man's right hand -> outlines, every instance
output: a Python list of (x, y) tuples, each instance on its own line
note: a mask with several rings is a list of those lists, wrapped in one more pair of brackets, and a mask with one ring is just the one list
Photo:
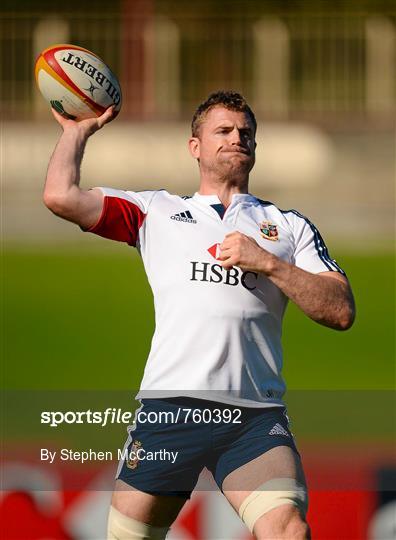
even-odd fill
[(107, 123), (114, 119), (116, 115), (115, 115), (114, 111), (115, 107), (114, 105), (106, 109), (106, 110), (101, 116), (97, 117), (80, 120), (79, 121), (68, 119), (63, 116), (59, 113), (53, 108), (51, 109), (53, 115), (56, 120), (61, 126), (64, 131), (71, 130), (78, 130), (81, 134), (87, 138), (100, 129)]

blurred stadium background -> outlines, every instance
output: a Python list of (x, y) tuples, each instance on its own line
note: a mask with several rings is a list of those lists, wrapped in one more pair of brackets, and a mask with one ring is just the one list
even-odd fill
[[(314, 539), (396, 539), (395, 508), (395, 315), (394, 221), (396, 74), (396, 2), (392, 0), (287, 1), (269, 0), (181, 2), (177, 0), (68, 1), (62, 4), (40, 0), (2, 1), (0, 23), (1, 84), (2, 290), (2, 378), (6, 451), (0, 509), (4, 519), (4, 539), (103, 539), (103, 516), (109, 495), (98, 488), (103, 469), (93, 470), (75, 490), (65, 489), (67, 473), (9, 453), (18, 439), (25, 450), (35, 437), (34, 419), (25, 432), (8, 437), (17, 414), (9, 405), (16, 395), (27, 407), (45, 391), (66, 391), (65, 409), (70, 409), (90, 390), (131, 390), (139, 386), (153, 328), (152, 297), (138, 256), (127, 247), (83, 234), (75, 227), (52, 216), (40, 201), (47, 163), (60, 131), (34, 84), (33, 67), (36, 54), (53, 43), (76, 43), (98, 53), (119, 77), (124, 94), (120, 117), (89, 141), (82, 170), (83, 186), (107, 185), (135, 190), (163, 188), (185, 195), (196, 191), (198, 176), (196, 166), (186, 153), (190, 119), (198, 103), (217, 88), (233, 88), (245, 94), (259, 120), (257, 163), (252, 177), (251, 192), (284, 208), (296, 208), (316, 223), (334, 256), (350, 277), (356, 297), (359, 318), (347, 334), (334, 333), (305, 319), (293, 305), (288, 308), (284, 333), (285, 374), (289, 387), (289, 410), (312, 490), (310, 516)], [(217, 493), (203, 487), (186, 507), (170, 537), (186, 540), (247, 540), (249, 535)], [(123, 443), (124, 428), (115, 433), (114, 445)]]

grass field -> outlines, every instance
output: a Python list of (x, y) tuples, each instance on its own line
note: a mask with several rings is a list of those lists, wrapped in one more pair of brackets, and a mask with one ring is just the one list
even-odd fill
[[(114, 425), (102, 430), (95, 426), (69, 425), (55, 430), (39, 424), (40, 410), (101, 410), (110, 406), (130, 410), (137, 406), (133, 399), (140, 382), (154, 326), (152, 298), (140, 258), (129, 248), (99, 240), (91, 247), (20, 247), (8, 248), (3, 254), (3, 371), (2, 384), (4, 389), (17, 390), (6, 393), (3, 405), (6, 438), (10, 440), (44, 440), (69, 439), (76, 448), (88, 444), (106, 448), (119, 444), (125, 438), (125, 425)], [(286, 397), (294, 431), (300, 440), (365, 441), (391, 441), (393, 436), (392, 392), (395, 382), (394, 357), (395, 329), (394, 260), (392, 254), (347, 256), (337, 253), (337, 259), (347, 272), (353, 285), (357, 303), (358, 315), (354, 327), (347, 332), (336, 332), (313, 323), (293, 305), (289, 305), (284, 326), (285, 376), (289, 390)], [(103, 245), (103, 254), (96, 250)]]
[[(74, 247), (8, 248), (3, 253), (3, 352), (5, 360), (4, 387), (18, 389), (135, 389), (139, 386), (154, 326), (152, 297), (140, 258), (130, 249), (124, 246), (108, 249), (109, 242), (102, 241), (103, 252)], [(395, 304), (394, 286), (395, 271), (393, 254), (357, 255), (337, 254), (337, 260), (345, 269), (352, 283), (357, 303), (357, 319), (353, 329), (343, 333), (330, 330), (313, 323), (293, 305), (289, 305), (284, 326), (285, 375), (289, 389), (366, 389), (377, 390), (394, 388)]]

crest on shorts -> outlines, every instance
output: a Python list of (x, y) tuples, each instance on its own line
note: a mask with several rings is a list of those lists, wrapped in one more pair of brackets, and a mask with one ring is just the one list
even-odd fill
[(260, 225), (260, 231), (263, 237), (269, 240), (274, 241), (278, 241), (279, 237), (277, 226), (269, 221), (262, 221)]
[(126, 463), (127, 467), (133, 470), (137, 468), (139, 461), (138, 450), (142, 448), (142, 444), (139, 440), (135, 440), (132, 445), (128, 455), (130, 455), (129, 456)]

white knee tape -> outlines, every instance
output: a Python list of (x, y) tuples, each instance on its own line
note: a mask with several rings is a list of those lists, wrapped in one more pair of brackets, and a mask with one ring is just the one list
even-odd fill
[(308, 499), (306, 487), (295, 480), (291, 478), (275, 478), (264, 483), (251, 493), (247, 497), (242, 503), (239, 509), (239, 516), (245, 522), (251, 533), (257, 519), (270, 510), (275, 508), (284, 504), (290, 504), (298, 507), (304, 517), (307, 511), (308, 503)]
[(169, 529), (170, 528), (164, 528), (154, 527), (136, 520), (123, 514), (112, 506), (111, 505), (108, 520), (107, 540), (164, 540)]

